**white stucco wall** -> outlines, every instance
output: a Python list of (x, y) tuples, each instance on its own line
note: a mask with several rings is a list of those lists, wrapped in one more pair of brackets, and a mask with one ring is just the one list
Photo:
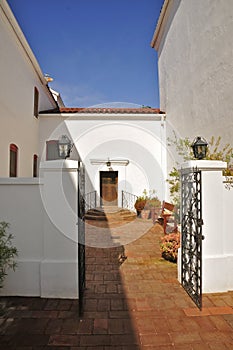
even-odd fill
[(42, 160), (45, 159), (45, 146), (46, 140), (54, 139), (58, 139), (60, 135), (65, 133), (71, 138), (75, 145), (75, 149), (72, 151), (71, 158), (77, 159), (77, 149), (80, 158), (84, 162), (86, 169), (86, 193), (96, 189), (99, 194), (100, 183), (99, 172), (109, 170), (105, 164), (95, 165), (91, 164), (90, 159), (122, 159), (129, 160), (129, 165), (125, 166), (112, 165), (113, 170), (118, 172), (118, 204), (121, 205), (121, 191), (123, 190), (141, 196), (144, 189), (151, 190), (155, 190), (160, 199), (164, 199), (166, 195), (166, 156), (165, 141), (166, 127), (164, 121), (148, 120), (131, 120), (126, 117), (123, 121), (116, 117), (111, 116), (108, 120), (103, 120), (101, 116), (92, 118), (83, 116), (71, 116), (70, 118), (57, 115), (53, 116), (44, 115), (40, 115), (40, 152), (42, 155)]
[(16, 21), (5, 0), (1, 0), (0, 5), (0, 74), (1, 78), (0, 95), (0, 112), (1, 126), (0, 149), (1, 166), (0, 171), (0, 177), (9, 177), (9, 147), (10, 143), (16, 144), (19, 149), (18, 168), (18, 176), (23, 177), (32, 176), (33, 159), (33, 155), (38, 153), (38, 120), (33, 116), (34, 98), (34, 87), (37, 87), (39, 94), (39, 110), (52, 109), (56, 106), (46, 86), (46, 84), (37, 62), (27, 43), (25, 38)]
[(78, 231), (79, 227), (78, 222), (78, 171), (78, 162), (67, 160), (65, 161), (59, 160), (50, 162), (42, 162), (40, 170), (40, 179), (43, 184), (41, 191), (41, 195), (44, 212), (43, 221), (44, 225), (43, 236), (44, 251), (40, 267), (41, 281), (41, 297), (75, 298), (79, 298), (78, 283), (78, 278), (79, 274), (78, 267)]
[(157, 30), (158, 35), (154, 45), (158, 52), (158, 61), (160, 92), (160, 108), (167, 113), (167, 123), (182, 137), (192, 137), (201, 135), (208, 139), (211, 135), (221, 136), (225, 143), (232, 142), (233, 125), (232, 121), (233, 113), (233, 101), (232, 97), (233, 85), (232, 35), (233, 27), (233, 8), (231, 0), (174, 0), (164, 2), (168, 4), (161, 26)]
[(43, 209), (40, 194), (39, 183), (38, 179), (22, 179), (0, 179), (0, 214), (1, 212), (0, 221), (7, 221), (10, 225), (9, 233), (10, 231), (14, 237), (13, 243), (18, 249), (17, 267), (16, 272), (10, 271), (3, 288), (0, 294), (7, 295), (26, 295), (36, 296), (40, 295), (40, 263), (43, 258)]
[(38, 296), (56, 298), (79, 298), (78, 271), (78, 232), (79, 228), (77, 212), (78, 199), (77, 188), (78, 190), (77, 162), (68, 160), (64, 161), (44, 162), (41, 166), (41, 179), (19, 178), (0, 179), (0, 221), (6, 221), (11, 225), (9, 230), (14, 236), (13, 244), (18, 249), (17, 266), (15, 271), (7, 270), (7, 276), (4, 282), (4, 286), (0, 291), (0, 295)]
[[(203, 293), (225, 292), (233, 289), (233, 249), (232, 226), (230, 219), (233, 207), (233, 190), (227, 189), (224, 183), (225, 177), (222, 176), (222, 170), (226, 168), (226, 163), (219, 161), (210, 161), (200, 160), (198, 161), (192, 161), (182, 164), (182, 169), (190, 169), (190, 171), (196, 167), (201, 170), (202, 186), (202, 205), (201, 203), (203, 224), (202, 229), (203, 240), (202, 241), (202, 287)], [(181, 280), (181, 261), (179, 258), (178, 267), (178, 272), (179, 280)]]

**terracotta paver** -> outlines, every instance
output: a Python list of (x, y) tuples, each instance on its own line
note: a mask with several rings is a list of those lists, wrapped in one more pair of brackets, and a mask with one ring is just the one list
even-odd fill
[[(0, 298), (0, 302), (4, 307), (4, 313), (0, 318), (0, 349), (9, 350), (15, 349), (28, 350), (53, 350), (102, 349), (129, 350), (133, 349), (196, 350), (225, 350), (233, 349), (233, 292), (209, 294), (203, 296), (203, 312), (198, 310), (178, 282), (176, 265), (161, 259), (159, 248), (159, 239), (163, 234), (163, 229), (157, 224), (153, 226), (147, 222), (138, 220), (134, 224), (124, 225), (119, 228), (109, 228), (107, 244), (111, 247), (107, 248), (100, 248), (101, 237), (98, 237), (98, 247), (92, 246), (86, 247), (86, 288), (84, 296), (84, 310), (81, 318), (78, 313), (78, 300), (68, 300), (12, 297)], [(128, 242), (125, 246), (120, 245), (121, 235), (125, 234)], [(95, 236), (91, 227), (91, 239), (92, 243)], [(120, 256), (128, 257), (121, 262)], [(106, 238), (106, 229), (102, 238)], [(116, 229), (119, 234), (116, 238)], [(110, 246), (113, 239), (114, 245)], [(130, 239), (135, 235), (136, 239)]]

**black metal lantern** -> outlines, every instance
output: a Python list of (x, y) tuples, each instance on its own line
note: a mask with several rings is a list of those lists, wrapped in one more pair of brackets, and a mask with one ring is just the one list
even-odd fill
[(70, 153), (73, 145), (72, 146), (71, 141), (67, 135), (62, 135), (58, 140), (58, 145), (59, 157), (63, 159), (70, 157)]
[(194, 155), (195, 158), (200, 160), (201, 159), (205, 158), (206, 156), (208, 144), (206, 140), (203, 138), (199, 136), (195, 138), (191, 146), (192, 146), (193, 151)]

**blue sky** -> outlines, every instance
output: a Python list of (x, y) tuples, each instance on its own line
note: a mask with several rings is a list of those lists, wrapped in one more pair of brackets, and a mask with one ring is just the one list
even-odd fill
[(49, 86), (60, 92), (65, 104), (70, 107), (88, 107), (93, 105), (114, 102), (131, 103), (141, 105), (148, 105), (152, 107), (159, 107), (159, 102), (157, 68), (157, 54), (150, 44), (162, 5), (164, 0), (7, 0), (23, 31), (44, 73), (50, 74), (54, 80)]

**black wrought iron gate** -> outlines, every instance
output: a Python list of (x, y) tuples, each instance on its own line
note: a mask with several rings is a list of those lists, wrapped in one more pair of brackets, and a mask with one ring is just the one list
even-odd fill
[(83, 298), (85, 287), (85, 223), (84, 219), (85, 209), (85, 169), (84, 164), (80, 162), (79, 166), (78, 175), (78, 268), (79, 274), (78, 278), (79, 282), (79, 314), (81, 315), (83, 311)]
[(181, 195), (182, 201), (181, 205), (182, 219), (182, 285), (191, 298), (200, 310), (202, 307), (202, 230), (203, 221), (202, 218), (202, 206), (201, 175), (201, 171), (197, 169), (187, 170), (186, 169), (181, 171)]

